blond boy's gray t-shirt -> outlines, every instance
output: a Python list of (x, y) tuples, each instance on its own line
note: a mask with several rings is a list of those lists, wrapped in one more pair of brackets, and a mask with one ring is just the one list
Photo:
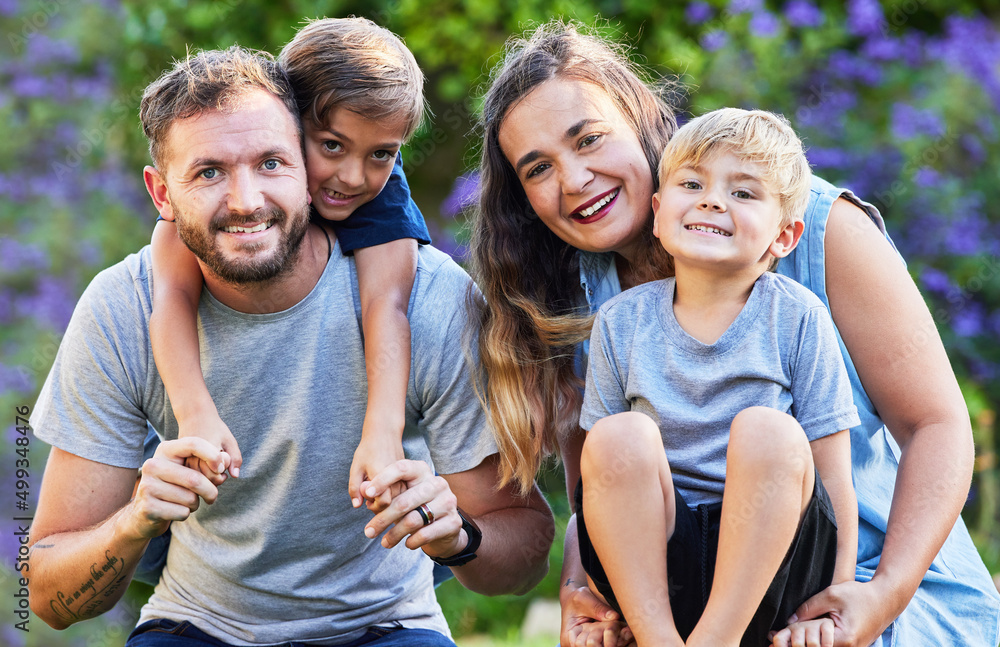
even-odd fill
[[(367, 397), (355, 264), (335, 246), (325, 270), (311, 294), (286, 311), (255, 316), (231, 310), (204, 291), (199, 309), (201, 361), (206, 381), (220, 414), (238, 440), (244, 459), (240, 477), (224, 484), (215, 505), (202, 505), (188, 520), (172, 524), (173, 537), (162, 578), (142, 612), (140, 622), (157, 617), (190, 622), (211, 635), (234, 645), (341, 641), (355, 637), (367, 626), (393, 624), (449, 632), (434, 594), (430, 560), (401, 544), (389, 551), (362, 533), (372, 513), (352, 508), (347, 492), (348, 472), (360, 435)], [(148, 333), (151, 304), (150, 252), (148, 247), (98, 275), (80, 300), (32, 418), (37, 437), (70, 453), (105, 464), (129, 468), (140, 468), (147, 421), (166, 439), (177, 437), (177, 425), (153, 361)], [(442, 252), (422, 246), (410, 307), (412, 366), (406, 401), (405, 454), (410, 458), (428, 460), (442, 475), (471, 469), (496, 451), (472, 388), (462, 344), (468, 276)]]
[(592, 332), (586, 390), (580, 425), (588, 430), (601, 418), (628, 410), (648, 414), (659, 426), (674, 482), (689, 507), (722, 500), (730, 424), (737, 413), (750, 406), (764, 406), (791, 414), (802, 425), (809, 442), (858, 425), (859, 419), (829, 312), (814, 294), (789, 278), (768, 272), (757, 280), (744, 308), (722, 336), (713, 344), (703, 344), (683, 330), (673, 314), (674, 278), (648, 283), (619, 294), (600, 307)]

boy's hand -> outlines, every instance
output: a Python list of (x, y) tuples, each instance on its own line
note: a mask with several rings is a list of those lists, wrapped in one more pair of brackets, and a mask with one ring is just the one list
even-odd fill
[[(404, 458), (401, 443), (396, 440), (392, 440), (386, 430), (370, 431), (366, 420), (361, 441), (355, 452), (349, 475), (349, 492), (354, 508), (359, 507), (366, 502), (366, 497), (361, 493), (366, 491), (372, 479), (389, 465)], [(392, 500), (405, 489), (405, 484), (397, 481), (374, 499), (367, 501), (369, 509), (375, 512), (385, 509)]]
[(794, 622), (784, 629), (774, 634), (772, 638), (772, 647), (834, 647), (835, 628), (833, 620), (827, 617), (817, 619)]
[(186, 466), (199, 471), (215, 485), (219, 485), (227, 479), (226, 470), (234, 477), (238, 477), (240, 468), (242, 464), (242, 456), (236, 440), (229, 428), (216, 413), (199, 416), (183, 422), (179, 421), (179, 438), (192, 437), (202, 438), (220, 450), (218, 460), (207, 461), (201, 458), (193, 457), (187, 459)]

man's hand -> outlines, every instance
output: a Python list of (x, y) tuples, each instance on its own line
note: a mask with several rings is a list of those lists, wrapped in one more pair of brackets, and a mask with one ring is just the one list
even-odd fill
[(570, 582), (563, 590), (561, 595), (562, 625), (560, 635), (560, 646), (565, 647), (625, 647), (633, 642), (631, 632), (621, 619), (620, 615), (596, 596), (585, 584), (574, 588)]
[(196, 469), (186, 466), (185, 462), (190, 459), (199, 459), (210, 464), (218, 458), (219, 450), (202, 438), (192, 437), (161, 442), (153, 457), (145, 462), (126, 519), (135, 536), (146, 538), (156, 537), (164, 533), (172, 521), (182, 521), (198, 508), (202, 499), (211, 505), (218, 497), (218, 489), (208, 478)]
[[(421, 548), (428, 556), (442, 558), (454, 556), (466, 548), (469, 540), (462, 528), (462, 521), (457, 512), (457, 501), (446, 480), (434, 474), (426, 462), (403, 459), (391, 464), (379, 473), (363, 493), (368, 499), (376, 499), (393, 485), (402, 484), (406, 487), (385, 509), (379, 512), (365, 527), (366, 536), (373, 538), (388, 530), (382, 540), (382, 546), (392, 548), (404, 539), (407, 547), (411, 549)], [(433, 517), (433, 521), (426, 524), (417, 509), (424, 504)]]

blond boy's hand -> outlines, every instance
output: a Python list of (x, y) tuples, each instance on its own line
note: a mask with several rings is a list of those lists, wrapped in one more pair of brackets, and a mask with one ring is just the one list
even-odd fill
[(242, 457), (236, 439), (228, 427), (217, 414), (205, 414), (190, 420), (179, 422), (179, 438), (192, 437), (202, 438), (220, 450), (218, 458), (209, 461), (196, 457), (187, 458), (186, 466), (199, 471), (215, 485), (219, 485), (227, 479), (226, 470), (234, 477), (238, 477), (240, 468), (242, 464)]
[(835, 624), (831, 618), (824, 617), (811, 620), (800, 621), (791, 624), (784, 629), (774, 634), (772, 638), (772, 647), (834, 647)]
[[(361, 441), (355, 452), (349, 475), (349, 494), (353, 507), (359, 507), (366, 502), (366, 497), (362, 494), (367, 488), (373, 478), (389, 465), (405, 457), (400, 442), (391, 438), (387, 430), (371, 430), (366, 419)], [(383, 510), (406, 486), (401, 483), (395, 483), (374, 499), (367, 502), (370, 509), (376, 512)]]

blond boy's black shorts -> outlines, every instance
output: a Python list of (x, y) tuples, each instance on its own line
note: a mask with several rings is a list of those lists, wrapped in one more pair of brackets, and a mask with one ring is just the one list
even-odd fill
[[(837, 532), (834, 512), (825, 488), (817, 473), (813, 493), (791, 546), (768, 589), (741, 641), (741, 647), (768, 645), (767, 635), (770, 631), (784, 629), (788, 617), (806, 600), (830, 585), (835, 567)], [(721, 503), (705, 504), (690, 509), (675, 487), (677, 517), (674, 532), (667, 544), (667, 567), (670, 604), (678, 632), (686, 640), (700, 618), (709, 597), (717, 555), (721, 509)], [(598, 590), (615, 610), (622, 613), (616, 597), (588, 535), (583, 507), (581, 479), (575, 491), (578, 535), (583, 566)], [(621, 528), (619, 532), (628, 533), (629, 528)]]

